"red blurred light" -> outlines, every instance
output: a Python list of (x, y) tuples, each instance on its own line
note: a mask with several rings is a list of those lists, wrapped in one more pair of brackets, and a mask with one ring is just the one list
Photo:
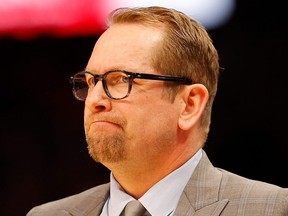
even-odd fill
[(108, 7), (104, 0), (46, 0), (37, 1), (33, 0), (2, 0), (0, 3), (0, 36), (4, 36), (22, 38), (29, 38), (41, 35), (58, 36), (62, 37), (98, 34), (102, 32), (105, 28), (105, 20), (108, 13)]

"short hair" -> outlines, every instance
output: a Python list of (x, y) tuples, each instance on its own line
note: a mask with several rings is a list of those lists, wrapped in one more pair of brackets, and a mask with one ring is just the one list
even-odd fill
[[(209, 93), (209, 98), (201, 120), (201, 124), (204, 134), (204, 139), (206, 139), (208, 135), (210, 125), (212, 105), (216, 95), (219, 73), (219, 64), (218, 53), (213, 44), (211, 39), (206, 30), (198, 21), (183, 13), (174, 9), (155, 6), (151, 7), (125, 8), (120, 8), (115, 10), (110, 14), (108, 22), (108, 27), (114, 24), (123, 23), (132, 23), (141, 24), (149, 26), (161, 27), (164, 33), (164, 37), (163, 41), (151, 55), (153, 59), (151, 63), (154, 69), (163, 74), (187, 77), (193, 80), (194, 83), (201, 83), (206, 87)], [(173, 100), (181, 88), (182, 87), (168, 87), (168, 91), (171, 99)]]

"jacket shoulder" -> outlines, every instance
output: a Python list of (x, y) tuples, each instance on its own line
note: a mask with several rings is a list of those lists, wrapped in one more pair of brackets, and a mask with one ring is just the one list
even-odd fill
[(219, 169), (221, 170), (223, 176), (219, 192), (219, 200), (228, 199), (229, 202), (225, 209), (225, 212), (230, 212), (240, 211), (244, 212), (249, 215), (250, 214), (259, 215), (255, 213), (258, 212), (262, 215), (288, 215), (288, 189), (280, 187), (276, 185), (256, 180), (249, 179), (227, 171)]
[[(222, 174), (222, 178), (220, 191), (222, 191), (224, 195), (227, 191), (229, 195), (229, 196), (234, 195), (238, 195), (242, 196), (246, 194), (245, 196), (263, 197), (267, 196), (271, 198), (271, 196), (286, 198), (288, 197), (288, 190), (287, 188), (283, 188), (279, 186), (261, 181), (251, 179), (243, 177), (225, 170), (217, 168)], [(233, 193), (230, 192), (232, 191)]]
[(42, 204), (38, 206), (33, 207), (27, 214), (27, 216), (38, 215), (53, 216), (57, 215), (58, 216), (71, 215), (70, 212), (77, 212), (80, 208), (84, 213), (86, 210), (87, 214), (94, 209), (99, 205), (104, 205), (105, 202), (109, 194), (109, 183), (106, 184), (100, 185), (89, 189), (80, 193), (76, 194), (57, 200)]

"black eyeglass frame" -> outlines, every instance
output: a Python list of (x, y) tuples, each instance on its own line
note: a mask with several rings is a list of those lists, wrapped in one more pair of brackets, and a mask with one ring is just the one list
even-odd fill
[[(111, 70), (109, 71), (108, 71), (103, 74), (95, 74), (91, 72), (87, 71), (82, 71), (77, 73), (70, 77), (70, 82), (73, 86), (73, 93), (76, 99), (83, 101), (87, 100), (85, 99), (81, 99), (81, 98), (77, 96), (75, 88), (75, 76), (79, 74), (89, 74), (93, 76), (94, 82), (94, 86), (99, 82), (97, 81), (102, 80), (102, 84), (105, 92), (108, 97), (112, 99), (119, 100), (123, 99), (129, 96), (130, 93), (132, 88), (132, 83), (134, 79), (158, 80), (163, 81), (177, 82), (184, 85), (189, 85), (194, 84), (192, 80), (188, 78), (175, 76), (165, 75), (160, 75), (143, 73), (133, 72), (128, 71), (124, 70)], [(106, 78), (110, 73), (114, 73), (115, 72), (120, 72), (126, 74), (128, 78), (128, 90), (126, 95), (120, 98), (116, 98), (111, 95), (107, 86), (106, 82)]]

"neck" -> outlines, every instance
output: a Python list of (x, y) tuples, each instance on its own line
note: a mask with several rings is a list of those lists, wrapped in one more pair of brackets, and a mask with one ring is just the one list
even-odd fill
[(181, 166), (193, 156), (199, 149), (185, 149), (187, 148), (181, 150), (177, 149), (170, 153), (169, 154), (165, 153), (165, 157), (163, 156), (155, 157), (144, 160), (139, 160), (135, 159), (132, 161), (130, 160), (115, 164), (105, 164), (112, 172), (114, 177), (124, 190), (128, 194), (136, 199), (138, 199), (144, 195), (150, 188), (162, 179)]

